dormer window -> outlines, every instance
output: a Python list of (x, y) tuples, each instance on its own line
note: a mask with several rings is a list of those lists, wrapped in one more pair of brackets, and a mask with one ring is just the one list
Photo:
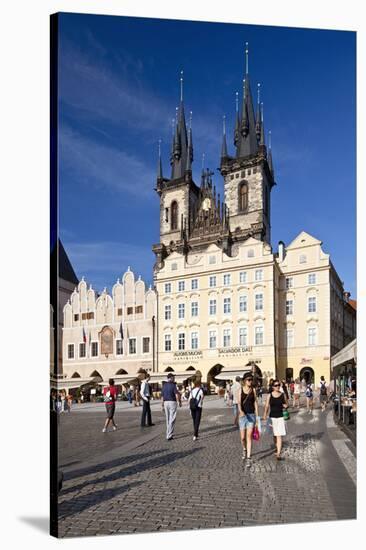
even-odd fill
[(247, 211), (248, 207), (248, 186), (246, 182), (242, 182), (239, 186), (239, 211), (243, 212)]

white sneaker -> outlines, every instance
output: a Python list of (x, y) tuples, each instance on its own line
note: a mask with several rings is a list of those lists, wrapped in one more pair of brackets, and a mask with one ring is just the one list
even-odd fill
[(242, 459), (245, 460), (246, 458), (246, 449), (243, 449), (242, 455)]
[(195, 435), (193, 438), (193, 441), (196, 441), (197, 439), (197, 438)]
[(117, 426), (113, 426), (113, 431), (116, 431), (117, 430)]
[(106, 428), (103, 428), (102, 432), (105, 433), (107, 431)]

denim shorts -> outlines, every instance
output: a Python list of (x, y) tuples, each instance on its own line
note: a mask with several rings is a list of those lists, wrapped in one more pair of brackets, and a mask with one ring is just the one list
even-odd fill
[(256, 415), (253, 413), (249, 413), (243, 416), (239, 416), (239, 426), (240, 430), (243, 430), (249, 428), (254, 428), (256, 421)]

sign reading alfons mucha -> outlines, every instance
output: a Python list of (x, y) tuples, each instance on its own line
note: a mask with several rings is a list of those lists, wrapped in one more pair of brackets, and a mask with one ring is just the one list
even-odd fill
[(101, 354), (108, 355), (112, 355), (113, 353), (113, 348), (114, 332), (112, 328), (108, 326), (104, 326), (100, 333), (101, 350)]

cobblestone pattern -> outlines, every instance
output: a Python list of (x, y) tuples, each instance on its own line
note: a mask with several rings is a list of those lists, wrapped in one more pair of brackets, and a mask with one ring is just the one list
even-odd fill
[(81, 467), (65, 474), (65, 482), (59, 498), (60, 537), (207, 528), (328, 520), (338, 519), (322, 476), (315, 442), (322, 434), (316, 421), (298, 425), (294, 421), (283, 452), (285, 459), (282, 463), (275, 460), (271, 436), (267, 434), (254, 444), (252, 468), (245, 468), (242, 458), (238, 431), (233, 427), (230, 411), (211, 410), (204, 413), (200, 440), (192, 442), (191, 422), (188, 411), (180, 411), (174, 440), (168, 443), (161, 432), (151, 441), (132, 451), (122, 453), (118, 459), (101, 461), (96, 465)]

